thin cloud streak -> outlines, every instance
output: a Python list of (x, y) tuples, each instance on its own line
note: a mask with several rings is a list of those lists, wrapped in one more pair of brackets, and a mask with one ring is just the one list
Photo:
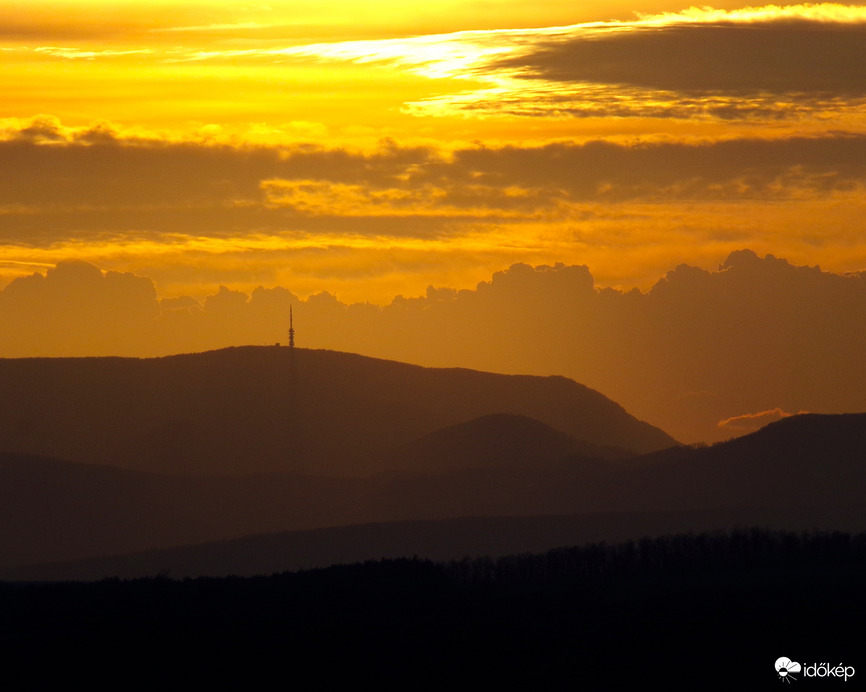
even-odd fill
[(735, 416), (719, 421), (718, 427), (725, 430), (733, 431), (740, 434), (756, 430), (770, 423), (795, 415), (809, 413), (806, 411), (800, 411), (796, 414), (787, 412), (778, 407), (769, 410)]

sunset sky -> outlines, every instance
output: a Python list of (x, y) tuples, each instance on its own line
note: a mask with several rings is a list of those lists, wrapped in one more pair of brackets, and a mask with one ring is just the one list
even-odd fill
[[(866, 6), (857, 4), (745, 5), (731, 1), (700, 8), (668, 1), (470, 0), (405, 3), (388, 0), (221, 2), (213, 0), (11, 0), (0, 5), (0, 283), (9, 306), (34, 274), (47, 275), (58, 262), (81, 260), (117, 277), (132, 274), (165, 306), (203, 305), (207, 297), (283, 287), (300, 301), (321, 294), (348, 303), (390, 304), (394, 297), (430, 296), (428, 289), (472, 289), (513, 265), (586, 265), (597, 288), (647, 291), (679, 264), (715, 271), (732, 252), (749, 249), (837, 275), (866, 269)], [(717, 419), (757, 414), (783, 405), (771, 399), (748, 410), (719, 409)], [(15, 320), (41, 322), (52, 312), (23, 302)], [(66, 349), (74, 355), (111, 353), (111, 340), (103, 342)], [(44, 354), (25, 340), (0, 355)], [(335, 339), (319, 344), (347, 350), (357, 345)], [(172, 349), (162, 344), (139, 355)], [(502, 361), (499, 369), (527, 369)]]
[(153, 278), (163, 296), (204, 295), (221, 283), (246, 291), (262, 285), (284, 285), (305, 296), (325, 289), (345, 300), (386, 303), (397, 294), (420, 295), (428, 284), (469, 287), (515, 262), (587, 264), (602, 285), (645, 288), (682, 261), (714, 267), (731, 251), (746, 247), (839, 271), (866, 268), (863, 183), (866, 176), (866, 6), (831, 4), (747, 7), (729, 1), (709, 10), (668, 3), (481, 0), (408, 4), (388, 1), (280, 2), (29, 0), (3, 3), (0, 13), (2, 178), (0, 267), (2, 283), (73, 257)]

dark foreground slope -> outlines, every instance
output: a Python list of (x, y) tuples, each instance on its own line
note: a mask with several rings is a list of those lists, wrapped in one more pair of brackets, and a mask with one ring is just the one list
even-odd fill
[(0, 359), (0, 387), (5, 411), (0, 421), (0, 451), (27, 453), (75, 461), (183, 474), (246, 473), (269, 471), (359, 475), (381, 470), (376, 463), (382, 453), (446, 426), (499, 412), (526, 415), (585, 442), (643, 453), (672, 446), (676, 442), (660, 430), (629, 415), (620, 406), (595, 391), (562, 377), (507, 376), (460, 369), (431, 369), (337, 352), (269, 347), (248, 347), (154, 359), (89, 358), (79, 359)]
[[(859, 630), (866, 612), (866, 536), (835, 533), (804, 535), (747, 530), (730, 533), (674, 536), (610, 546), (601, 544), (505, 558), (466, 560), (444, 564), (413, 560), (371, 562), (300, 573), (245, 579), (103, 581), (89, 584), (0, 584), (0, 642), (9, 668), (41, 676), (47, 661), (67, 678), (85, 674), (90, 688), (138, 686), (192, 683), (256, 690), (279, 682), (318, 689), (396, 689), (617, 690), (645, 688), (650, 681), (667, 690), (768, 689), (781, 683), (773, 664), (782, 655), (807, 666), (819, 662), (843, 665), (850, 680), (834, 679), (827, 686), (857, 689), (866, 668)], [(810, 688), (823, 685), (800, 674), (797, 682)]]

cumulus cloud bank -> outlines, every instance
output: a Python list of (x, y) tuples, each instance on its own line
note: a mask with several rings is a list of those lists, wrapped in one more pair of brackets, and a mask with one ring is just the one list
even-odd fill
[(660, 426), (683, 441), (716, 440), (754, 428), (793, 411), (837, 412), (866, 410), (866, 370), (860, 346), (866, 339), (866, 273), (840, 275), (747, 251), (734, 252), (713, 272), (684, 264), (669, 272), (647, 292), (598, 288), (587, 266), (518, 264), (469, 290), (430, 287), (424, 297), (395, 299), (384, 307), (363, 303), (346, 304), (327, 292), (301, 299), (285, 287), (259, 288), (249, 294), (223, 286), (204, 300), (185, 298), (159, 300), (151, 280), (67, 262), (52, 270), (13, 281), (0, 294), (0, 354), (7, 356), (42, 355), (155, 355), (236, 345), (285, 343), (289, 306), (293, 306), (298, 346), (342, 350), (436, 366), (460, 366), (504, 372), (566, 375), (593, 387), (623, 404), (629, 411)]

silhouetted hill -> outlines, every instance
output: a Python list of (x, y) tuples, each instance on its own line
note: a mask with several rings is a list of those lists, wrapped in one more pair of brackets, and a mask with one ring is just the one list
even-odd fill
[(365, 486), (360, 480), (280, 474), (198, 477), (175, 476), (19, 455), (4, 454), (0, 456), (0, 567), (50, 560), (62, 560), (189, 544), (268, 531), (309, 528), (350, 523), (359, 520), (358, 506), (364, 507)]
[(426, 368), (343, 353), (270, 347), (248, 347), (154, 359), (89, 358), (75, 359), (0, 359), (0, 383), (8, 412), (0, 422), (0, 451), (26, 453), (85, 462), (185, 474), (246, 473), (269, 471), (359, 475), (380, 470), (375, 461), (384, 452), (436, 430), (492, 413), (509, 413), (532, 417), (562, 432), (592, 444), (645, 452), (673, 446), (676, 442), (660, 430), (627, 414), (620, 406), (595, 391), (562, 377), (509, 376), (459, 369)]
[[(11, 455), (0, 456), (0, 568), (182, 546), (267, 532), (302, 530), (380, 522), (586, 514), (604, 525), (611, 513), (634, 518), (615, 538), (637, 537), (648, 531), (647, 514), (671, 513), (677, 523), (673, 530), (687, 530), (689, 522), (681, 517), (711, 516), (713, 523), (695, 526), (704, 529), (756, 524), (792, 529), (866, 529), (866, 468), (866, 413), (840, 416), (807, 415), (789, 418), (750, 435), (705, 449), (677, 448), (613, 462), (571, 456), (533, 459), (528, 465), (463, 466), (451, 471), (411, 471), (411, 455), (403, 465), (406, 470), (378, 473), (362, 478), (333, 478), (286, 474), (196, 477), (150, 473)], [(501, 431), (507, 417), (479, 420), (425, 439), (446, 440), (459, 460), (472, 459), (479, 431)], [(563, 439), (538, 423), (519, 418), (514, 428), (528, 430), (535, 445)], [(372, 535), (358, 533), (356, 547), (362, 556), (380, 557), (366, 552), (379, 544)], [(406, 549), (414, 540), (421, 551), (429, 535), (422, 532), (400, 544)], [(322, 554), (339, 556), (341, 548), (322, 545)], [(403, 448), (413, 453), (431, 448), (421, 443)], [(498, 542), (493, 530), (476, 544)], [(456, 441), (467, 431), (467, 454)], [(299, 553), (288, 550), (287, 559), (294, 560)]]
[[(807, 687), (857, 689), (862, 669), (862, 641), (857, 634), (866, 613), (866, 534), (741, 531), (672, 535), (647, 540), (565, 547), (547, 552), (436, 563), (419, 559), (383, 560), (253, 578), (104, 580), (92, 583), (0, 583), (0, 646), (11, 666), (41, 680), (46, 665), (66, 673), (85, 669), (90, 687), (114, 689), (134, 672), (136, 685), (158, 688), (173, 680), (222, 689), (268, 688), (277, 680), (308, 680), (303, 686), (331, 690), (353, 689), (361, 680), (374, 689), (628, 690), (645, 688), (648, 677), (663, 678), (663, 690), (769, 689), (783, 682), (772, 666), (779, 655), (791, 655), (804, 666), (793, 680)], [(806, 677), (806, 665), (819, 661), (848, 670), (847, 677)]]
[(108, 576), (126, 579), (165, 575), (177, 579), (204, 576), (252, 576), (373, 560), (415, 557), (439, 561), (533, 553), (560, 547), (604, 542), (609, 543), (680, 533), (729, 530), (748, 526), (793, 530), (818, 529), (853, 530), (866, 526), (863, 520), (866, 504), (839, 509), (831, 519), (821, 508), (784, 511), (759, 509), (589, 513), (585, 514), (510, 517), (465, 517), (452, 519), (374, 523), (254, 535), (200, 544), (59, 562), (0, 568), (0, 580), (31, 581), (98, 580)]
[(743, 437), (705, 448), (677, 447), (604, 465), (576, 457), (569, 464), (528, 467), (501, 467), (496, 470), (473, 468), (423, 477), (407, 473), (392, 475), (370, 490), (375, 496), (374, 504), (398, 518), (415, 511), (415, 516), (435, 516), (435, 512), (449, 511), (452, 516), (589, 512), (688, 511), (711, 509), (758, 508), (785, 510), (822, 507), (829, 522), (836, 514), (837, 507), (847, 515), (850, 506), (861, 504), (866, 492), (866, 414), (823, 416), (809, 414), (790, 418)]
[(632, 506), (638, 501), (646, 508), (746, 506), (791, 507), (846, 505), (859, 502), (866, 496), (866, 414), (849, 414), (833, 415), (804, 414), (785, 418), (748, 435), (701, 449), (684, 448), (661, 451), (641, 458), (642, 467), (629, 474), (629, 479), (614, 483), (622, 506)]
[(612, 447), (604, 447), (579, 440), (537, 420), (516, 414), (495, 413), (434, 431), (416, 440), (398, 447), (388, 454), (386, 459), (396, 468), (405, 471), (420, 471), (430, 473), (451, 472), (476, 468), (546, 467), (558, 462), (566, 463), (579, 463), (571, 457), (595, 458), (599, 467), (608, 471), (613, 465), (605, 461), (633, 457), (634, 453)]
[[(372, 522), (575, 511), (568, 495), (557, 497), (553, 490), (565, 473), (571, 479), (599, 474), (597, 467), (609, 462), (568, 457), (552, 465), (539, 458), (533, 466), (508, 469), (486, 468), (435, 475), (401, 472), (380, 473), (365, 478), (312, 476), (281, 473), (238, 475), (189, 476), (148, 472), (13, 454), (0, 454), (0, 569), (16, 565), (66, 560), (186, 545), (265, 532), (320, 528)], [(452, 447), (459, 459), (472, 460), (474, 456)], [(524, 424), (544, 430), (545, 426), (526, 420)], [(591, 467), (587, 472), (581, 462)]]

